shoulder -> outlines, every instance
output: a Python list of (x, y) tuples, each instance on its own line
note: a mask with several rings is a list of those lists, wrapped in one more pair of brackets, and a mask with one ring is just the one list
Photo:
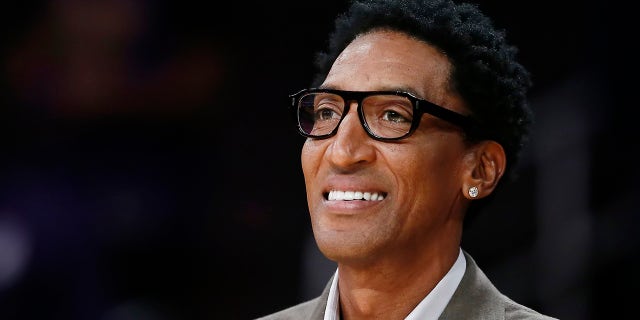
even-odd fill
[(503, 294), (503, 299), (505, 302), (505, 319), (508, 320), (556, 320), (558, 319), (540, 313), (530, 308), (520, 304), (516, 302), (504, 295)]
[(464, 252), (467, 263), (465, 273), (459, 285), (440, 318), (441, 320), (450, 319), (494, 319), (517, 320), (551, 320), (555, 319), (539, 312), (533, 309), (518, 303), (502, 293), (497, 289), (478, 266), (474, 260), (468, 253)]
[(320, 302), (320, 297), (292, 306), (288, 308), (256, 319), (257, 320), (290, 320), (311, 319), (312, 315), (317, 308)]

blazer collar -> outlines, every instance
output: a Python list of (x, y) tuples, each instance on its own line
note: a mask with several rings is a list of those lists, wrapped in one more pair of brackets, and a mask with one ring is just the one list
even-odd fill
[(467, 265), (465, 273), (457, 289), (439, 319), (441, 320), (466, 319), (486, 319), (505, 320), (505, 308), (502, 295), (478, 266), (471, 256), (467, 252), (463, 251), (465, 255)]

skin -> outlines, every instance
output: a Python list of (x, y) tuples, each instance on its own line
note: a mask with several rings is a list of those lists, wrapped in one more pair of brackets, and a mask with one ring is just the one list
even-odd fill
[[(302, 149), (301, 158), (313, 231), (318, 247), (326, 257), (338, 263), (341, 312), (343, 319), (403, 319), (433, 288), (452, 266), (459, 252), (464, 214), (470, 200), (466, 192), (470, 186), (479, 186), (481, 198), (492, 192), (504, 169), (504, 153), (498, 144), (490, 141), (471, 145), (465, 142), (462, 131), (442, 120), (425, 113), (416, 132), (407, 138), (396, 142), (380, 142), (369, 137), (360, 123), (354, 102), (334, 137), (326, 139), (307, 139)], [(446, 56), (435, 47), (399, 32), (379, 30), (359, 36), (340, 54), (321, 87), (355, 91), (376, 90), (404, 90), (444, 107), (463, 114), (469, 113), (460, 97), (450, 89), (448, 80), (452, 66)], [(379, 192), (386, 196), (382, 201), (327, 201), (327, 194), (330, 190)]]

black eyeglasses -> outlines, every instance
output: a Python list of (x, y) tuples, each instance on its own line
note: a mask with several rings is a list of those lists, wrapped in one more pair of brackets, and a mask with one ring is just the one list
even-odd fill
[(292, 107), (300, 134), (306, 137), (322, 139), (335, 135), (341, 122), (349, 111), (350, 101), (358, 102), (358, 113), (360, 121), (368, 135), (376, 140), (391, 141), (403, 139), (413, 133), (419, 124), (422, 114), (427, 113), (456, 125), (465, 130), (472, 126), (474, 122), (471, 118), (419, 98), (409, 93), (400, 91), (351, 91), (313, 88), (303, 90), (291, 95), (292, 101)]

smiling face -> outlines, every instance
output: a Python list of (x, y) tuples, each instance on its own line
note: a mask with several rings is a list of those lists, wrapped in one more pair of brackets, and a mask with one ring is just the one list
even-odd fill
[[(354, 102), (335, 136), (325, 139), (307, 139), (302, 150), (301, 158), (313, 231), (319, 248), (329, 259), (342, 263), (367, 263), (397, 257), (404, 260), (426, 252), (434, 253), (445, 243), (459, 244), (465, 200), (461, 192), (464, 160), (469, 151), (464, 142), (462, 132), (444, 121), (427, 114), (423, 115), (418, 129), (408, 138), (394, 142), (377, 141), (368, 136), (358, 119), (356, 106)], [(450, 91), (448, 81), (451, 65), (446, 56), (429, 44), (392, 31), (374, 31), (358, 37), (344, 50), (334, 63), (322, 87), (352, 91), (395, 90), (409, 91), (419, 97), (460, 113), (468, 113), (459, 97)]]

